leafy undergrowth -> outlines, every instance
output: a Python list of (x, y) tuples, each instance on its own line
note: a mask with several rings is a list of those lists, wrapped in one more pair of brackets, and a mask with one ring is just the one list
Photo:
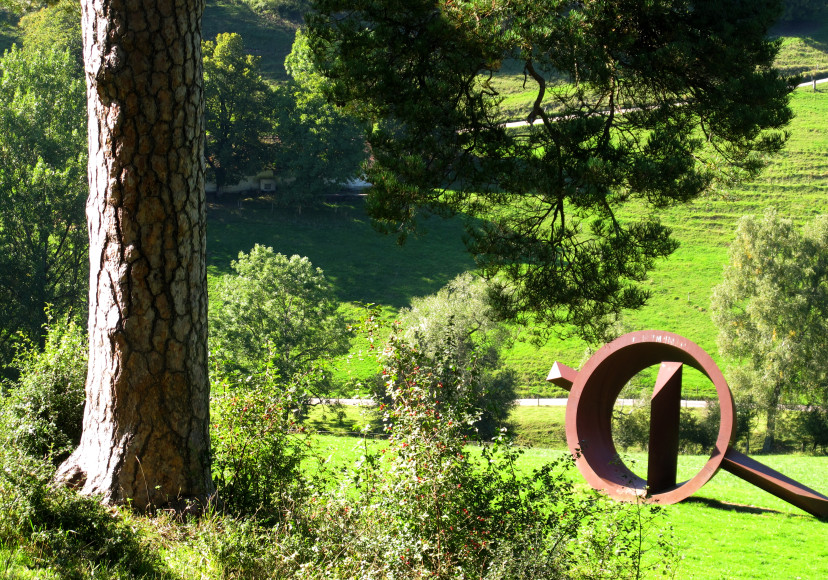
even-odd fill
[(670, 531), (661, 524), (663, 509), (639, 504), (618, 504), (573, 484), (572, 458), (562, 453), (528, 471), (520, 463), (523, 452), (500, 435), (486, 446), (469, 449), (467, 440), (481, 414), (475, 404), (486, 383), (475, 359), (461, 369), (447, 351), (428, 355), (414, 350), (393, 333), (380, 356), (387, 388), (384, 415), (386, 440), (377, 443), (347, 438), (351, 454), (337, 458), (338, 451), (316, 448), (297, 422), (303, 394), (267, 372), (251, 376), (244, 387), (230, 383), (232, 376), (213, 378), (228, 385), (214, 388), (211, 422), (214, 453), (213, 472), (218, 498), (202, 516), (183, 519), (160, 508), (152, 515), (139, 516), (126, 510), (107, 509), (64, 488), (51, 487), (54, 466), (0, 446), (0, 558), (6, 576), (78, 578), (321, 578), (432, 579), (635, 578), (673, 571), (677, 558)]
[[(103, 508), (86, 499), (72, 498), (68, 493), (51, 505), (75, 514), (72, 505), (83, 506), (82, 518), (71, 521), (65, 514), (32, 520), (36, 532), (5, 535), (0, 546), (0, 578), (173, 578), (183, 580), (211, 578), (270, 578), (291, 577), (289, 571), (303, 546), (289, 543), (289, 530), (283, 526), (261, 526), (253, 519), (239, 519), (213, 511), (198, 519), (184, 521), (163, 512), (147, 517)], [(826, 524), (728, 473), (720, 472), (689, 501), (663, 509), (667, 522), (672, 525), (681, 557), (674, 578), (692, 580), (735, 578), (819, 580), (828, 576), (828, 546), (825, 542)], [(791, 477), (824, 493), (828, 476), (828, 457), (766, 456), (757, 459)], [(516, 459), (516, 468), (526, 473), (562, 458), (561, 450), (529, 449)], [(341, 463), (351, 465), (365, 453), (353, 438), (326, 438), (327, 449), (343, 455)], [(679, 471), (689, 478), (708, 459), (704, 456), (681, 456)], [(342, 568), (304, 568), (306, 578), (346, 577), (344, 563)], [(98, 538), (71, 539), (82, 521), (100, 526)], [(646, 472), (646, 456), (634, 453), (624, 459), (635, 471)], [(583, 488), (578, 472), (568, 472), (568, 480)], [(71, 542), (72, 557), (66, 554), (67, 541)], [(64, 530), (55, 527), (54, 521), (63, 521)], [(4, 530), (9, 531), (9, 520), (3, 518)], [(334, 518), (344, 517), (342, 511), (330, 515)], [(126, 563), (130, 558), (144, 567)], [(17, 494), (16, 501), (30, 505)]]
[(147, 536), (136, 531), (122, 512), (105, 508), (94, 499), (80, 496), (65, 488), (52, 486), (51, 477), (55, 468), (50, 464), (27, 456), (13, 448), (3, 448), (0, 452), (0, 572), (11, 578), (23, 577), (35, 570), (31, 577), (78, 578), (106, 578), (167, 577), (166, 567), (160, 555)]

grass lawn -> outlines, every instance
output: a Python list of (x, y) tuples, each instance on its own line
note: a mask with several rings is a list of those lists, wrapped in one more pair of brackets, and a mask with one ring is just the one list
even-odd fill
[[(758, 180), (732, 189), (715, 191), (691, 203), (659, 212), (659, 217), (672, 228), (681, 246), (671, 257), (658, 263), (644, 284), (652, 298), (642, 310), (625, 314), (623, 323), (630, 331), (649, 328), (669, 330), (690, 338), (717, 359), (716, 331), (709, 312), (711, 290), (720, 280), (737, 219), (745, 213), (759, 213), (771, 205), (800, 223), (828, 209), (828, 129), (823, 119), (828, 118), (828, 87), (822, 84), (817, 92), (802, 88), (793, 95), (792, 103), (796, 116), (789, 129), (791, 137), (786, 149), (773, 159)], [(271, 210), (268, 203), (246, 202), (243, 210), (213, 206), (208, 217), (209, 280), (229, 272), (230, 261), (257, 243), (271, 246), (278, 252), (308, 256), (334, 282), (344, 309), (352, 319), (360, 316), (359, 302), (377, 303), (390, 319), (414, 297), (433, 293), (456, 275), (475, 266), (462, 244), (462, 227), (458, 220), (425, 220), (427, 235), (409, 240), (404, 247), (372, 230), (359, 200), (296, 213), (292, 210)], [(205, 15), (205, 36), (209, 38), (226, 29), (242, 33), (249, 48), (262, 56), (262, 66), (271, 79), (283, 78), (282, 60), (290, 49), (295, 23), (263, 20), (241, 0), (210, 0)], [(518, 373), (521, 396), (560, 396), (564, 393), (543, 380), (555, 359), (577, 368), (584, 361), (590, 346), (576, 338), (552, 339), (542, 346), (520, 339), (503, 354), (508, 365)], [(798, 67), (818, 69), (828, 57), (828, 17), (823, 22), (803, 27), (778, 29), (784, 43), (779, 58), (780, 67), (791, 73)], [(375, 371), (375, 365), (360, 355), (364, 345), (355, 340), (351, 355), (337, 361), (335, 381), (343, 387), (342, 395), (352, 394), (343, 386), (350, 381), (363, 379)], [(510, 61), (496, 80), (497, 88), (511, 99), (524, 98), (522, 67)], [(712, 385), (702, 378), (685, 382), (686, 392), (695, 397), (712, 396)], [(647, 209), (631, 205), (622, 212), (625, 218), (641, 218)]]
[(782, 45), (776, 60), (777, 67), (786, 74), (802, 74), (805, 80), (809, 80), (811, 73), (818, 77), (828, 76), (828, 14), (824, 14), (821, 18), (807, 22), (784, 24), (779, 25), (772, 32), (778, 35), (782, 40)]
[[(358, 198), (296, 213), (292, 210), (272, 210), (266, 201), (247, 200), (242, 208), (213, 205), (208, 213), (208, 275), (211, 281), (231, 271), (230, 262), (242, 251), (248, 251), (256, 242), (273, 247), (278, 253), (305, 255), (333, 281), (344, 308), (353, 319), (360, 315), (359, 302), (377, 303), (391, 319), (399, 308), (408, 306), (412, 297), (432, 294), (461, 272), (474, 268), (474, 263), (463, 247), (461, 221), (433, 218), (424, 220), (425, 236), (411, 238), (401, 247), (393, 237), (375, 233), (363, 211), (363, 201)], [(793, 95), (792, 104), (797, 116), (790, 127), (791, 137), (786, 150), (774, 159), (761, 177), (754, 182), (729, 191), (716, 191), (692, 203), (660, 212), (662, 220), (672, 228), (681, 246), (670, 258), (659, 262), (644, 285), (652, 294), (649, 303), (639, 311), (625, 314), (623, 322), (630, 331), (650, 328), (668, 330), (688, 337), (717, 359), (716, 334), (709, 312), (711, 290), (719, 281), (738, 217), (774, 206), (800, 224), (815, 215), (828, 211), (828, 136), (828, 87), (816, 92), (802, 88)], [(577, 368), (584, 362), (589, 346), (578, 339), (552, 339), (540, 347), (520, 339), (504, 353), (507, 364), (518, 372), (522, 396), (559, 396), (565, 393), (544, 381), (555, 359)], [(337, 379), (341, 384), (350, 378), (366, 378), (377, 367), (359, 354), (365, 345), (355, 340), (351, 355), (337, 361)], [(685, 382), (686, 392), (695, 397), (712, 396), (712, 385), (702, 378)], [(627, 217), (638, 217), (646, 210), (633, 206), (624, 210)]]
[[(725, 471), (721, 471), (691, 498), (679, 504), (665, 507), (665, 521), (672, 526), (682, 559), (676, 578), (680, 580), (759, 579), (823, 580), (828, 577), (828, 522), (819, 520)], [(828, 456), (815, 457), (792, 455), (754, 456), (773, 469), (823, 493), (828, 493)], [(335, 465), (344, 468), (358, 459), (364, 452), (364, 445), (381, 445), (381, 442), (368, 442), (351, 437), (316, 436), (317, 450)], [(525, 449), (518, 465), (528, 472), (539, 467), (566, 452), (561, 450), (536, 447)], [(708, 460), (707, 456), (680, 456), (679, 474), (689, 478)], [(625, 454), (625, 462), (635, 471), (646, 474), (646, 454)], [(573, 470), (572, 477), (577, 482), (582, 481), (580, 474)]]
[[(720, 281), (722, 269), (727, 260), (727, 247), (733, 237), (737, 221), (744, 214), (762, 212), (766, 207), (775, 206), (781, 214), (792, 218), (799, 224), (828, 210), (828, 128), (824, 120), (828, 117), (828, 89), (824, 85), (816, 94), (809, 89), (799, 89), (793, 94), (792, 103), (796, 116), (789, 128), (791, 137), (785, 150), (770, 161), (768, 168), (757, 180), (729, 191), (715, 191), (691, 203), (659, 212), (662, 221), (672, 228), (680, 246), (672, 256), (658, 263), (644, 286), (652, 293), (649, 302), (640, 311), (625, 313), (623, 323), (630, 330), (653, 329), (668, 330), (683, 335), (700, 345), (726, 370), (726, 365), (717, 358), (716, 333), (709, 311), (712, 288)], [(577, 339), (553, 339), (539, 348), (527, 343), (518, 343), (505, 354), (510, 366), (518, 370), (526, 393), (553, 394), (553, 390), (544, 384), (544, 378), (555, 359), (577, 368), (583, 362), (588, 345)], [(690, 392), (704, 397), (713, 395), (712, 385), (703, 381), (686, 385)], [(624, 210), (628, 217), (642, 216), (646, 210), (632, 206)]]

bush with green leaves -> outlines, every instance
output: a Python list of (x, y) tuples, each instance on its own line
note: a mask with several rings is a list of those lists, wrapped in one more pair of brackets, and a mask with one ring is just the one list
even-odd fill
[[(481, 439), (492, 439), (507, 422), (507, 418), (516, 398), (517, 376), (515, 370), (505, 368), (500, 352), (512, 341), (512, 333), (501, 322), (489, 298), (489, 287), (485, 280), (467, 272), (457, 276), (435, 294), (412, 299), (411, 307), (400, 310), (399, 322), (403, 339), (427, 359), (442, 360), (441, 368), (449, 368), (470, 380), (473, 373), (477, 375), (474, 380), (445, 381), (442, 399), (449, 403), (470, 396), (464, 391), (475, 383), (475, 404), (481, 413), (474, 425)], [(384, 382), (374, 383), (375, 391), (374, 396), (380, 399), (388, 399)], [(448, 389), (450, 384), (456, 385), (458, 392)]]
[(650, 406), (647, 401), (638, 400), (628, 409), (621, 407), (614, 408), (612, 418), (612, 428), (613, 440), (624, 452), (631, 448), (647, 449), (649, 444)]
[(226, 377), (214, 377), (212, 384), (211, 413), (212, 471), (219, 499), (226, 512), (235, 516), (253, 517), (267, 524), (288, 520), (297, 503), (305, 499), (311, 486), (310, 480), (302, 473), (302, 462), (310, 457), (310, 442), (300, 420), (307, 402), (307, 387), (298, 380), (285, 384), (276, 376), (262, 375), (256, 377), (256, 382), (239, 388), (239, 375)]
[[(681, 407), (680, 411), (679, 424), (679, 447), (682, 452), (688, 453), (707, 454), (713, 449), (718, 435), (721, 422), (721, 413), (718, 401), (711, 401), (702, 409)], [(613, 412), (612, 427), (614, 442), (626, 452), (629, 448), (647, 450), (649, 445), (649, 431), (651, 414), (649, 401), (643, 399), (635, 402), (631, 408), (616, 407)], [(750, 397), (740, 395), (735, 397), (736, 419), (734, 443), (745, 442), (746, 452), (750, 452), (750, 434), (753, 422), (756, 417), (756, 406)]]
[(797, 414), (795, 434), (801, 439), (803, 451), (809, 448), (811, 452), (815, 453), (818, 447), (822, 448), (823, 453), (828, 451), (828, 409), (817, 406), (809, 406)]
[[(393, 332), (381, 358), (391, 403), (385, 408), (388, 444), (378, 447), (365, 444), (364, 452), (338, 490), (320, 495), (301, 512), (308, 538), (306, 547), (296, 550), (294, 578), (550, 578), (633, 578), (652, 566), (670, 572), (676, 556), (665, 536), (653, 534), (660, 508), (637, 503), (619, 504), (593, 492), (582, 492), (572, 482), (572, 458), (567, 456), (532, 473), (522, 473), (515, 465), (520, 451), (501, 436), (479, 453), (469, 447), (468, 428), (479, 416), (473, 388), (461, 387), (450, 403), (442, 396), (460, 383), (480, 381), (479, 367), (459, 370), (451, 356), (427, 357)], [(301, 544), (293, 538), (292, 550)]]
[(56, 464), (69, 455), (79, 442), (82, 430), (88, 345), (85, 331), (73, 320), (64, 318), (50, 321), (45, 328), (45, 343), (42, 349), (26, 338), (22, 338), (13, 364), (20, 370), (18, 381), (5, 383), (5, 395), (0, 402), (0, 436), (5, 444), (13, 446), (30, 455), (41, 458), (47, 457)]
[(681, 407), (680, 414), (679, 448), (686, 453), (708, 454), (715, 445), (718, 434), (720, 423), (719, 408), (717, 404), (715, 406), (711, 405), (701, 413), (694, 409)]
[[(232, 266), (236, 274), (222, 277), (212, 292), (218, 303), (209, 312), (211, 355), (215, 361), (226, 361), (228, 366), (250, 374), (266, 372), (278, 374), (286, 384), (294, 375), (306, 373), (312, 368), (322, 367), (332, 358), (348, 351), (349, 333), (344, 319), (338, 311), (338, 304), (333, 287), (320, 268), (315, 268), (307, 258), (296, 255), (290, 257), (274, 252), (272, 248), (256, 244), (249, 253), (242, 252)], [(318, 381), (313, 389), (324, 390), (325, 381)]]

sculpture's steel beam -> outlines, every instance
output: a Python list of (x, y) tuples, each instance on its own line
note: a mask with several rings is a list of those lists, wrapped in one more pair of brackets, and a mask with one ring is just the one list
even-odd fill
[(731, 448), (727, 452), (722, 463), (722, 468), (731, 473), (801, 509), (815, 516), (822, 518), (828, 518), (828, 497), (821, 494), (753, 459)]
[(682, 379), (682, 363), (674, 362), (663, 362), (660, 367), (651, 401), (651, 414), (649, 438), (647, 484), (650, 493), (662, 493), (676, 486), (679, 443), (680, 412)]
[(553, 365), (546, 380), (565, 390), (569, 391), (577, 376), (577, 371), (561, 363), (556, 361)]

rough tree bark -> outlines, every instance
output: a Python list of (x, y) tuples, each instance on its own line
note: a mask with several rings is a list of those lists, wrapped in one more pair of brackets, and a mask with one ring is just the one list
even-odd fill
[(109, 503), (129, 503), (139, 508), (192, 500), (203, 501), (213, 492), (209, 459), (209, 389), (206, 358), (207, 318), (203, 119), (203, 88), (200, 47), (203, 0), (83, 0), (83, 33), (89, 119), (89, 172), (90, 196), (87, 205), (90, 245), (89, 369), (82, 440), (78, 449), (60, 467), (57, 478)]

